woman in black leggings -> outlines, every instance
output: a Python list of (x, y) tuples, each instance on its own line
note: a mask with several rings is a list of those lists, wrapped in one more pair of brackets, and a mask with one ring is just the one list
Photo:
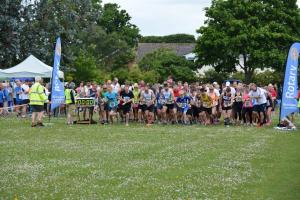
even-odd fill
[(246, 120), (247, 113), (248, 115), (250, 124), (252, 124), (252, 118), (253, 104), (251, 99), (249, 95), (249, 89), (247, 88), (245, 88), (243, 95), (243, 106), (242, 111), (243, 121), (245, 125), (247, 122), (247, 118)]
[(242, 121), (242, 114), (243, 102), (242, 95), (240, 91), (237, 91), (235, 95), (233, 107), (235, 108), (233, 108), (234, 110), (234, 117), (236, 122), (238, 122)]

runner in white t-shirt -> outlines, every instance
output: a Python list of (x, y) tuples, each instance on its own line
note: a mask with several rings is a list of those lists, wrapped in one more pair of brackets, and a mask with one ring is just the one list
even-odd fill
[(261, 127), (263, 124), (266, 107), (267, 101), (266, 94), (267, 94), (266, 90), (263, 89), (256, 86), (256, 84), (252, 83), (250, 85), (251, 92), (250, 90), (249, 94), (250, 98), (255, 100), (256, 102), (255, 106), (254, 107), (254, 111), (256, 111), (259, 115), (259, 122), (258, 127)]

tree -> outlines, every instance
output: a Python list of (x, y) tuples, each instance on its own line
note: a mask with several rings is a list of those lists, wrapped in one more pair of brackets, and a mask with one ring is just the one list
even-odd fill
[[(53, 62), (53, 50), (55, 46), (56, 37), (60, 36), (62, 40), (62, 68), (66, 73), (69, 78), (84, 79), (80, 77), (88, 65), (92, 72), (87, 74), (91, 78), (85, 77), (88, 79), (102, 79), (109, 76), (112, 72), (121, 69), (128, 69), (128, 64), (134, 60), (135, 54), (133, 50), (138, 40), (139, 34), (139, 29), (134, 25), (130, 23), (131, 16), (124, 10), (120, 10), (118, 4), (110, 4), (102, 6), (100, 0), (15, 0), (7, 1), (0, 7), (0, 49), (0, 68), (12, 66), (20, 62), (32, 54), (51, 66)], [(107, 76), (96, 76), (95, 73), (105, 74)]]
[(118, 4), (108, 3), (109, 4), (105, 4), (103, 8), (103, 12), (99, 21), (99, 25), (101, 25), (105, 29), (108, 34), (117, 33), (122, 40), (123, 40), (132, 47), (136, 46), (139, 38), (140, 38), (139, 31), (138, 27), (135, 25), (130, 23), (131, 17), (127, 12), (126, 10), (120, 9), (120, 7)]
[(214, 82), (223, 83), (224, 80), (229, 79), (229, 77), (230, 77), (228, 73), (224, 72), (217, 72), (213, 69), (212, 69), (205, 71), (205, 72), (202, 76), (201, 74), (199, 81), (203, 83), (212, 83)]
[(80, 51), (79, 54), (74, 63), (74, 72), (72, 72), (72, 78), (76, 80), (77, 82), (80, 80), (85, 80), (83, 81), (90, 80), (96, 80), (100, 78), (100, 74), (98, 70), (97, 72), (96, 62), (93, 56), (92, 56), (84, 51)]
[(143, 43), (195, 43), (195, 37), (193, 35), (185, 34), (173, 34), (175, 35), (159, 36), (145, 36), (140, 39), (140, 42)]
[(278, 71), (282, 71), (288, 50), (291, 44), (300, 39), (300, 17), (298, 8), (295, 0), (229, 0), (225, 1), (221, 0), (213, 0), (211, 7), (206, 9), (206, 17), (208, 18), (204, 26), (197, 31), (200, 35), (197, 41), (196, 50), (198, 57), (197, 66), (212, 65), (217, 71), (230, 72), (236, 71), (236, 66), (240, 66), (244, 70), (246, 82), (251, 82), (256, 68), (262, 69), (270, 67)]
[(16, 0), (12, 1), (8, 0), (4, 0), (1, 4), (0, 9), (0, 68), (5, 68), (10, 67), (16, 63), (20, 54), (20, 42), (19, 37), (22, 31), (21, 18), (20, 12), (23, 6), (22, 5), (21, 0)]
[(76, 58), (76, 51), (74, 51), (74, 47), (76, 47), (78, 53), (81, 46), (85, 41), (78, 37), (80, 33), (86, 32), (90, 25), (96, 23), (96, 21), (100, 15), (101, 10), (96, 10), (91, 0), (63, 0), (59, 1), (55, 0), (51, 1), (47, 0), (41, 0), (35, 1), (36, 7), (36, 14), (34, 24), (36, 35), (36, 41), (34, 41), (40, 48), (35, 49), (35, 54), (44, 61), (48, 63), (53, 63), (53, 53), (54, 43), (59, 35), (62, 39), (62, 59), (64, 64), (72, 64)]
[(194, 63), (186, 60), (184, 57), (177, 56), (172, 50), (166, 49), (160, 49), (158, 50), (148, 54), (143, 58), (139, 64), (140, 67), (142, 71), (147, 72), (153, 71), (150, 73), (158, 75), (158, 81), (162, 82), (167, 79), (169, 75), (173, 76), (174, 80), (189, 81), (194, 81), (195, 79), (195, 74), (193, 71), (194, 67)]

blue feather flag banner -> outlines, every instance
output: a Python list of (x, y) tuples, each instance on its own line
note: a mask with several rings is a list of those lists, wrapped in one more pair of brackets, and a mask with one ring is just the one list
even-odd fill
[(298, 63), (300, 48), (300, 43), (294, 43), (291, 47), (289, 51), (287, 62), (283, 89), (282, 100), (281, 105), (280, 120), (282, 120), (292, 113), (297, 112), (298, 112), (298, 104), (297, 100), (298, 96), (297, 90), (298, 90)]
[(51, 110), (53, 110), (58, 107), (62, 104), (66, 103), (65, 102), (64, 86), (63, 85), (59, 78), (59, 71), (61, 55), (61, 40), (59, 37), (56, 42), (55, 52), (54, 57), (54, 62), (52, 75), (51, 88)]

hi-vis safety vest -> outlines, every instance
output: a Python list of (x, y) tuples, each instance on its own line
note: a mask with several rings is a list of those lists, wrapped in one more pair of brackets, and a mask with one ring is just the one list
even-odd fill
[(298, 108), (300, 108), (300, 98), (298, 101)]
[(65, 89), (65, 100), (66, 104), (72, 104), (73, 102), (72, 101), (71, 92), (74, 92), (70, 89)]
[(44, 87), (39, 83), (38, 82), (34, 84), (31, 88), (29, 94), (30, 101), (30, 105), (44, 105), (44, 104), (47, 99), (47, 97), (44, 91)]

